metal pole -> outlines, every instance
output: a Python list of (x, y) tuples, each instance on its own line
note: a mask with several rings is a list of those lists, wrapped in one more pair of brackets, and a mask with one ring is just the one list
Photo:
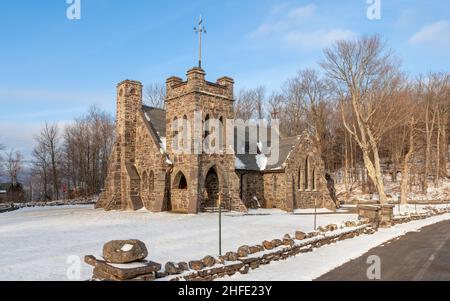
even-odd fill
[(202, 29), (203, 31), (202, 27), (200, 27), (199, 32), (199, 68), (203, 67), (201, 66), (202, 50)]
[(318, 229), (317, 228), (317, 203), (315, 198), (314, 206), (315, 204), (314, 213), (314, 230)]
[(222, 256), (222, 204), (221, 195), (219, 195), (219, 256)]

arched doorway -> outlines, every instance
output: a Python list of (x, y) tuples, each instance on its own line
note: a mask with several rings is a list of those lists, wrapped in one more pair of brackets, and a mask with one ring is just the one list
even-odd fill
[(187, 190), (188, 188), (187, 182), (186, 178), (182, 172), (180, 170), (175, 177), (174, 182), (174, 188), (180, 190)]
[(218, 207), (219, 205), (219, 178), (217, 174), (216, 170), (213, 166), (208, 172), (205, 179), (205, 185), (206, 193), (204, 203), (205, 203), (205, 207)]

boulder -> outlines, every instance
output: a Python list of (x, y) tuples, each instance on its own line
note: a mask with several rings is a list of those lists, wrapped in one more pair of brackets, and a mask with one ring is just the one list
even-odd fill
[(246, 257), (251, 253), (250, 251), (250, 247), (246, 245), (244, 245), (240, 247), (239, 248), (237, 252), (238, 256), (241, 257)]
[(287, 246), (291, 246), (292, 247), (295, 243), (293, 239), (288, 238), (284, 238), (282, 242), (283, 244), (283, 245)]
[(237, 261), (239, 257), (237, 253), (233, 252), (228, 252), (225, 254), (225, 258), (226, 257), (228, 261)]
[(254, 254), (260, 252), (260, 248), (256, 246), (252, 246), (250, 247), (249, 248), (250, 254)]
[(283, 237), (283, 239), (291, 239), (292, 238), (290, 234), (285, 234)]
[(327, 225), (325, 229), (326, 229), (327, 232), (330, 232), (338, 230), (338, 226), (335, 224), (329, 224), (331, 225)]
[(165, 265), (165, 270), (169, 275), (173, 275), (178, 274), (181, 272), (179, 268), (174, 262), (167, 262)]
[(316, 237), (320, 235), (320, 232), (316, 231), (314, 231), (309, 233), (308, 233), (306, 237), (307, 238), (311, 238)]
[(224, 264), (227, 259), (227, 257), (225, 256), (219, 256), (218, 258), (217, 256), (216, 263), (219, 264)]
[(212, 267), (213, 266), (216, 264), (216, 261), (214, 257), (210, 256), (206, 256), (201, 260), (204, 265), (204, 266), (208, 267)]
[(358, 224), (354, 221), (346, 221), (345, 223), (345, 227), (356, 227), (357, 225)]
[(198, 271), (202, 270), (204, 267), (204, 265), (202, 261), (197, 261), (193, 260), (195, 261), (190, 261), (189, 264), (190, 269)]
[(188, 263), (184, 262), (179, 262), (178, 265), (178, 269), (181, 271), (187, 271), (189, 270), (189, 266)]
[(142, 260), (148, 256), (148, 251), (145, 245), (142, 241), (136, 240), (115, 240), (109, 242), (104, 245), (103, 250), (103, 257), (107, 262), (119, 264), (129, 263)]
[(265, 240), (267, 241), (265, 241), (262, 243), (263, 247), (267, 250), (272, 250), (274, 247), (272, 243), (272, 242)]
[(295, 235), (295, 239), (300, 240), (304, 240), (306, 237), (307, 236), (306, 233), (305, 233), (301, 231), (296, 231)]
[(278, 247), (282, 245), (282, 240), (278, 239), (273, 239), (271, 242), (274, 247)]

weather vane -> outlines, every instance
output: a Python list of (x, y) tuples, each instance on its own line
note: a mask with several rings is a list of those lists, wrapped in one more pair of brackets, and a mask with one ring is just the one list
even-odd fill
[(206, 31), (205, 25), (204, 27), (203, 22), (202, 16), (200, 16), (197, 27), (194, 27), (194, 31), (199, 34), (199, 59), (198, 63), (199, 63), (198, 67), (201, 68), (202, 62), (202, 36), (203, 32), (204, 34), (208, 33)]

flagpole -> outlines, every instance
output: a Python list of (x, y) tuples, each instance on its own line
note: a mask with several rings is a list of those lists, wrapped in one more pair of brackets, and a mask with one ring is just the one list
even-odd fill
[(198, 27), (194, 27), (194, 31), (198, 34), (199, 34), (199, 50), (198, 67), (201, 68), (202, 68), (202, 34), (205, 33), (206, 35), (206, 29), (203, 25), (203, 20), (201, 16), (200, 16), (198, 24)]

